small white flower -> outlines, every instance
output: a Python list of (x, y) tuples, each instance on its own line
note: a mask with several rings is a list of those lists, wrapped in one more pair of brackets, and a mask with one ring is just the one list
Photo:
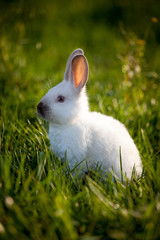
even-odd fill
[(11, 207), (14, 203), (14, 201), (12, 197), (8, 196), (7, 196), (5, 200), (6, 205), (9, 207)]
[(141, 67), (138, 65), (135, 66), (135, 71), (137, 74), (141, 72)]
[(156, 101), (153, 97), (151, 100), (151, 105), (155, 105), (156, 103)]
[(4, 233), (5, 231), (3, 224), (0, 222), (0, 233)]
[(133, 71), (129, 71), (128, 73), (128, 77), (131, 79), (132, 79), (134, 75)]
[(37, 42), (36, 45), (36, 49), (38, 50), (42, 48), (42, 43), (41, 42)]

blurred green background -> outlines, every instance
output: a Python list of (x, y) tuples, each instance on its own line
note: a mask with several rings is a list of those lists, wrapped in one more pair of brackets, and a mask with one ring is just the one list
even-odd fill
[[(87, 0), (64, 0), (6, 1), (0, 0), (0, 7), (0, 146), (0, 239), (68, 239), (90, 239), (125, 239), (159, 239), (160, 233), (159, 227), (160, 217), (160, 164), (159, 160), (160, 152), (160, 59), (160, 1), (152, 0), (135, 1), (129, 0)], [(78, 183), (70, 176), (66, 176), (66, 172), (49, 150), (49, 143), (47, 135), (48, 124), (37, 117), (36, 108), (39, 101), (49, 88), (55, 85), (63, 79), (66, 62), (71, 52), (77, 48), (82, 48), (88, 60), (90, 72), (87, 88), (91, 110), (99, 111), (117, 118), (125, 124), (135, 141), (140, 152), (144, 168), (144, 178), (132, 181), (125, 186), (118, 182), (113, 183), (112, 178), (107, 179), (104, 185), (98, 178), (88, 179), (86, 184), (77, 179)]]

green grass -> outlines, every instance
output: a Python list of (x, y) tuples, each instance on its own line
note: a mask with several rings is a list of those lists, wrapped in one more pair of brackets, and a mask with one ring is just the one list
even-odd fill
[[(137, 1), (122, 4), (118, 1), (87, 1), (55, 1), (46, 0), (44, 4), (43, 1), (7, 1), (0, 2), (0, 101), (1, 105), (0, 130), (0, 238), (5, 240), (12, 239), (82, 239), (86, 240), (109, 239), (160, 239), (160, 154), (159, 150), (160, 142), (160, 79), (159, 75), (160, 57), (160, 40), (159, 36), (160, 14), (160, 5), (156, 0), (151, 4), (142, 4)], [(37, 117), (36, 106), (41, 98), (48, 89), (62, 80), (67, 59), (70, 53), (77, 47), (84, 49), (90, 66), (90, 74), (87, 89), (91, 109), (113, 116), (121, 121), (126, 125), (135, 141), (140, 152), (143, 163), (143, 177), (129, 181), (124, 185), (117, 179), (113, 182), (110, 174), (107, 179), (102, 178), (98, 170), (92, 173), (92, 177), (87, 176), (85, 180), (72, 176), (72, 172), (68, 170), (67, 163), (63, 164), (51, 153), (48, 137), (48, 124)]]

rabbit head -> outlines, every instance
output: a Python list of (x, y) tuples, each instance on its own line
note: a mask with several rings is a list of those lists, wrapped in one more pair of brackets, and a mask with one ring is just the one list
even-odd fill
[(64, 76), (64, 80), (60, 83), (54, 87), (50, 89), (47, 93), (41, 100), (37, 107), (37, 111), (40, 116), (45, 119), (55, 124), (65, 124), (69, 123), (73, 121), (84, 114), (88, 111), (88, 101), (87, 96), (85, 90), (85, 85), (87, 81), (88, 77), (88, 64), (83, 52), (81, 49), (76, 49), (70, 56), (67, 62), (66, 69)]

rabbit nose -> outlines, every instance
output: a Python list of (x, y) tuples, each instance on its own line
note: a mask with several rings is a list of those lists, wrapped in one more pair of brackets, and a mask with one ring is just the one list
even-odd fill
[(43, 102), (40, 102), (37, 106), (37, 112), (40, 113), (43, 111)]

